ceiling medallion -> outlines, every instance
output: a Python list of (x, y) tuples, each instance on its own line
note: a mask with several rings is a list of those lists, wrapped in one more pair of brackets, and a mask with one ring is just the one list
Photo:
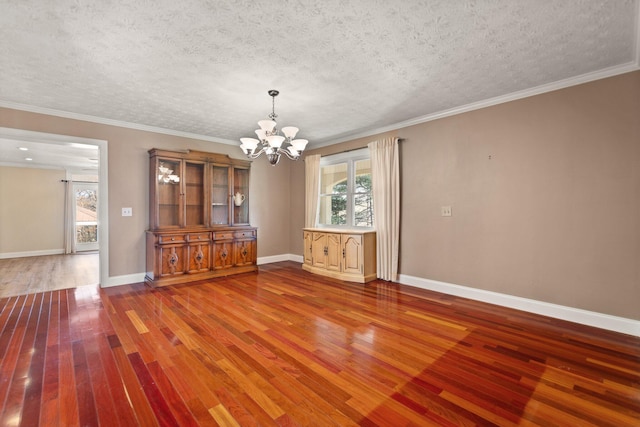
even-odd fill
[[(262, 120), (257, 123), (261, 127), (255, 131), (259, 139), (251, 138), (240, 138), (241, 143), (240, 147), (248, 158), (255, 159), (264, 153), (270, 164), (275, 166), (279, 161), (282, 154), (286, 155), (289, 159), (294, 160), (299, 159), (308, 142), (306, 139), (294, 139), (299, 129), (295, 127), (284, 127), (280, 130), (284, 136), (280, 135), (277, 127), (275, 109), (275, 98), (280, 92), (276, 90), (269, 90), (268, 93), (272, 98), (272, 112), (268, 115), (269, 119)], [(285, 148), (282, 144), (288, 144)]]

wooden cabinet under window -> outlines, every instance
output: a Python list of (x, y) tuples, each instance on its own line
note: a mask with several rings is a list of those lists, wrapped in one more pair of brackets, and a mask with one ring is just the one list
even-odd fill
[(364, 283), (376, 279), (376, 244), (374, 231), (307, 229), (303, 229), (304, 252), (303, 256), (304, 262), (302, 268), (307, 271), (343, 280)]
[(232, 159), (225, 155), (190, 150), (180, 152), (155, 149), (150, 150), (150, 186), (149, 229), (147, 233), (146, 281), (153, 286), (162, 286), (257, 270), (257, 230), (249, 225), (249, 181), (250, 161)]

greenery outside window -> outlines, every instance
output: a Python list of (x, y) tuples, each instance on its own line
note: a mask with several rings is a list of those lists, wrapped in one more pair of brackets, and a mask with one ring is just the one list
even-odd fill
[(373, 227), (373, 201), (371, 183), (371, 164), (368, 148), (321, 158), (320, 166), (319, 211), (318, 220), (319, 226), (344, 227)]

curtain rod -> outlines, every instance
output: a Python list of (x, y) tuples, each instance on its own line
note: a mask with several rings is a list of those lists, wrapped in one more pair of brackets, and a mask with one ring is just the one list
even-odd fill
[(64, 180), (64, 179), (59, 182), (61, 182), (68, 183), (66, 182), (79, 183), (86, 183), (97, 184), (100, 182), (96, 181), (82, 181)]

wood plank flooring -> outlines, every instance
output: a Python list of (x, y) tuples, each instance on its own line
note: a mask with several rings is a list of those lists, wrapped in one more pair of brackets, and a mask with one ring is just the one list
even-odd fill
[(87, 285), (97, 285), (99, 281), (99, 256), (97, 252), (85, 252), (69, 255), (53, 255), (4, 259), (0, 259), (0, 298), (39, 292), (64, 289)]
[(640, 426), (640, 339), (526, 313), (382, 281), (362, 285), (346, 283), (309, 274), (294, 262), (261, 265), (260, 271), (199, 283), (155, 289), (139, 284), (102, 289), (91, 286), (0, 299), (0, 426), (356, 426), (513, 426)]

